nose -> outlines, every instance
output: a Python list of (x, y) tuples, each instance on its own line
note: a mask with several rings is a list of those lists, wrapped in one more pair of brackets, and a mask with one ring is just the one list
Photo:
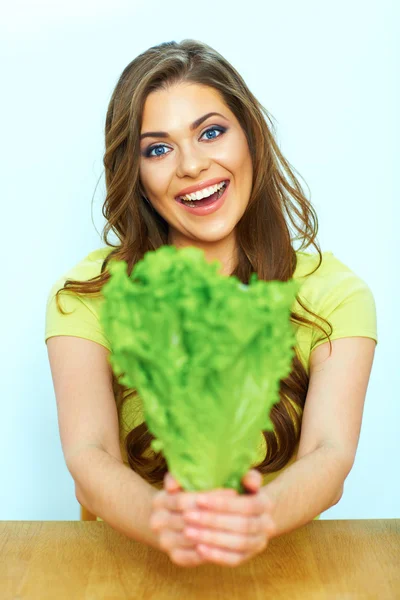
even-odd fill
[(200, 148), (189, 145), (184, 149), (180, 150), (177, 168), (177, 177), (182, 178), (188, 176), (196, 179), (201, 171), (209, 169), (210, 159)]

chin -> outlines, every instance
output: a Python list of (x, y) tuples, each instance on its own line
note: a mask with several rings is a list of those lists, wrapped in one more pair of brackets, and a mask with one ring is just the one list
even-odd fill
[(200, 241), (212, 243), (221, 241), (225, 239), (230, 236), (235, 227), (230, 228), (225, 228), (213, 231), (199, 232), (195, 239)]

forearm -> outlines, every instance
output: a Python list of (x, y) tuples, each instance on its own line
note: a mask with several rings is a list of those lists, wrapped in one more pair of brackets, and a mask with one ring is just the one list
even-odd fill
[(337, 451), (328, 447), (320, 447), (292, 464), (270, 483), (261, 488), (261, 493), (266, 493), (274, 502), (275, 506), (272, 515), (277, 527), (276, 537), (294, 530), (310, 522), (318, 515), (338, 502), (342, 494), (344, 481), (350, 470)]
[(108, 523), (111, 527), (130, 538), (142, 542), (159, 549), (158, 540), (158, 534), (152, 531), (149, 525), (149, 521), (152, 508), (152, 499), (157, 490), (127, 466), (106, 452), (96, 447), (88, 447), (77, 456), (67, 465), (76, 485), (76, 493), (78, 501), (90, 511)]

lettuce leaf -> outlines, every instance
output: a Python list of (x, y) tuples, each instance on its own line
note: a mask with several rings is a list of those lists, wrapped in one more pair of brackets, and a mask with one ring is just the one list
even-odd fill
[(144, 418), (150, 431), (155, 437), (151, 445), (154, 452), (163, 452), (170, 472), (185, 490), (205, 490), (226, 487), (244, 492), (240, 480), (257, 458), (257, 446), (261, 430), (274, 430), (269, 414), (274, 404), (279, 401), (280, 380), (289, 375), (294, 352), (295, 336), (289, 314), (300, 285), (295, 281), (259, 281), (256, 272), (251, 275), (249, 285), (242, 284), (238, 277), (219, 275), (220, 261), (207, 262), (203, 251), (195, 247), (178, 248), (165, 245), (155, 251), (147, 252), (128, 277), (126, 261), (109, 261), (110, 279), (103, 287), (104, 302), (102, 306), (101, 321), (111, 345), (110, 363), (120, 382), (130, 388), (136, 389), (143, 403)]

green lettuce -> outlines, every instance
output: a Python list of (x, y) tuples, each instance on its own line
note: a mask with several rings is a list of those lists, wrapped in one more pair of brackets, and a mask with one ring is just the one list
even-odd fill
[(185, 490), (207, 490), (223, 487), (244, 491), (240, 480), (257, 458), (257, 449), (261, 430), (274, 430), (269, 414), (274, 404), (278, 402), (280, 381), (290, 373), (295, 341), (293, 325), (290, 321), (290, 311), (299, 287), (297, 281), (259, 281), (256, 273), (252, 273), (249, 285), (242, 284), (237, 277), (218, 274), (221, 264), (216, 260), (207, 263), (202, 250), (192, 247), (178, 249), (174, 246), (165, 245), (155, 251), (147, 252), (128, 277), (126, 261), (109, 261), (110, 279), (103, 287), (104, 300), (100, 316), (102, 325), (111, 345), (110, 364), (120, 382), (130, 388), (136, 389), (143, 403), (143, 414), (149, 430), (154, 436), (151, 447), (154, 452), (162, 452), (171, 473)]

